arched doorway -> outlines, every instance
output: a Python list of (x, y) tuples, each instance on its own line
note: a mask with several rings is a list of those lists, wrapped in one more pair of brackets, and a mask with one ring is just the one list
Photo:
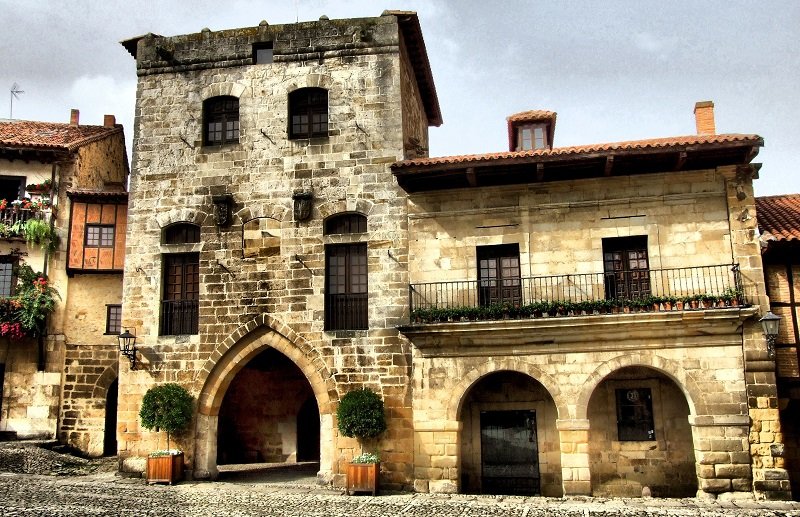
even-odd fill
[(117, 454), (117, 437), (116, 433), (117, 429), (118, 389), (118, 379), (115, 379), (108, 388), (106, 399), (104, 431), (103, 456), (113, 456)]
[(640, 497), (646, 486), (652, 495), (658, 497), (693, 497), (697, 490), (697, 478), (691, 427), (688, 420), (689, 408), (686, 398), (677, 384), (664, 374), (652, 368), (632, 366), (615, 371), (604, 379), (593, 392), (588, 405), (588, 416), (590, 421), (589, 444), (593, 496), (614, 497)]
[[(251, 359), (235, 376), (225, 393), (219, 413), (217, 436), (217, 464), (274, 463), (304, 461), (319, 461), (320, 420), (318, 407), (311, 386), (299, 368), (287, 357), (273, 348), (267, 348)], [(316, 447), (309, 446), (309, 442), (316, 440)]]
[(551, 396), (540, 383), (527, 375), (511, 371), (502, 371), (486, 375), (472, 386), (465, 396), (459, 417), (462, 424), (461, 439), (461, 491), (467, 493), (562, 496), (559, 438), (555, 423), (557, 411)]
[(785, 450), (784, 455), (785, 467), (789, 473), (793, 500), (800, 500), (800, 399), (794, 398), (789, 401), (785, 408), (781, 409), (781, 424)]

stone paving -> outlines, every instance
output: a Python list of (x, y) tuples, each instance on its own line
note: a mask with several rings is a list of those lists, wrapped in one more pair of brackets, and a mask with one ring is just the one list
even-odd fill
[(261, 480), (251, 476), (216, 482), (183, 482), (174, 486), (148, 485), (141, 479), (122, 478), (110, 471), (86, 476), (48, 476), (0, 472), (0, 516), (83, 516), (112, 515), (139, 516), (182, 516), (205, 515), (235, 516), (258, 515), (295, 516), (388, 516), (397, 515), (427, 517), (450, 516), (520, 516), (596, 517), (617, 516), (800, 516), (800, 502), (706, 502), (694, 499), (667, 500), (663, 499), (629, 499), (506, 497), (456, 495), (397, 494), (346, 496), (342, 491), (326, 488), (308, 482), (308, 478), (273, 482)]

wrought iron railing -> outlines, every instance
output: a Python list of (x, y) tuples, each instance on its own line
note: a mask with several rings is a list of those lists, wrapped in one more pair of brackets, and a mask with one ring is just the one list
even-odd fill
[(684, 303), (706, 307), (712, 304), (716, 306), (747, 304), (743, 292), (741, 275), (737, 264), (707, 266), (582, 274), (441, 282), (410, 284), (409, 299), (412, 316), (418, 311), (430, 309), (462, 309), (504, 306), (513, 309), (527, 306), (536, 311), (535, 303), (540, 309), (548, 304), (592, 312), (598, 309), (628, 306), (639, 307), (656, 304)]
[(14, 237), (24, 235), (24, 231), (22, 225), (31, 219), (36, 219), (48, 221), (51, 212), (47, 210), (13, 207), (8, 206), (0, 210), (0, 238)]
[(160, 335), (198, 334), (199, 308), (197, 300), (169, 300), (171, 301), (161, 301)]
[(368, 328), (368, 301), (366, 292), (358, 294), (330, 294), (326, 295), (325, 306), (325, 330), (356, 330)]

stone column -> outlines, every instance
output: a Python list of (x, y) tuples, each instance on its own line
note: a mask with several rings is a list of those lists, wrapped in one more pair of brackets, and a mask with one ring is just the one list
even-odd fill
[(589, 434), (590, 424), (588, 419), (558, 419), (555, 424), (559, 432), (561, 456), (562, 480), (564, 496), (573, 495), (591, 495), (591, 476), (589, 458)]
[(727, 499), (738, 498), (752, 499), (751, 488), (751, 470), (748, 437), (750, 419), (748, 415), (689, 415), (689, 422), (692, 428), (698, 483), (698, 497)]
[[(749, 439), (752, 464), (753, 493), (757, 499), (790, 500), (791, 494), (788, 473), (784, 468), (782, 435), (780, 428), (774, 358), (768, 355), (765, 338), (755, 317), (743, 325), (743, 347), (748, 411), (751, 421)], [(717, 170), (725, 180), (726, 197), (729, 209), (729, 224), (734, 262), (739, 263), (746, 300), (760, 308), (759, 314), (764, 315), (769, 309), (769, 299), (767, 298), (760, 246), (757, 239), (757, 225), (752, 180), (758, 176), (758, 165), (721, 166)]]
[(419, 492), (442, 493), (457, 493), (459, 476), (459, 442), (458, 438), (461, 432), (462, 424), (458, 421), (441, 421), (433, 425), (422, 423), (415, 423), (414, 456), (414, 491)]

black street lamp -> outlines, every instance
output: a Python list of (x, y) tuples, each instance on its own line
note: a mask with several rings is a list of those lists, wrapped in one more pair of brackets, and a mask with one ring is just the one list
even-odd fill
[(135, 370), (136, 360), (136, 348), (135, 344), (136, 340), (136, 336), (131, 333), (129, 329), (125, 329), (124, 332), (118, 335), (119, 347), (119, 351), (121, 355), (127, 357), (130, 361), (131, 367), (130, 365), (131, 370)]
[(768, 357), (772, 359), (775, 357), (775, 343), (778, 335), (779, 325), (781, 318), (770, 311), (769, 311), (758, 321), (762, 324), (762, 329), (767, 341), (767, 347)]

